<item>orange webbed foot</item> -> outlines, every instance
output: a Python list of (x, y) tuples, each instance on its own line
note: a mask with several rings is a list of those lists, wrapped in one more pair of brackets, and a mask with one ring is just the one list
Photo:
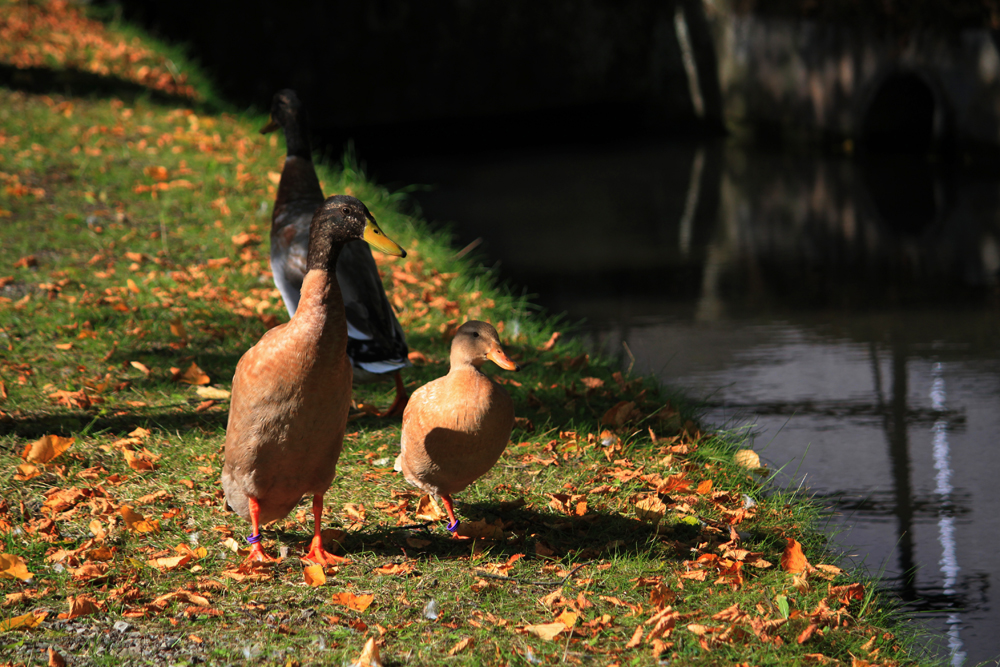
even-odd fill
[(333, 565), (343, 561), (327, 551), (323, 548), (321, 540), (318, 536), (314, 536), (310, 544), (309, 552), (302, 558), (321, 565)]
[(272, 557), (265, 553), (260, 543), (258, 542), (251, 545), (250, 552), (244, 561), (244, 563), (266, 562), (278, 562), (280, 559)]

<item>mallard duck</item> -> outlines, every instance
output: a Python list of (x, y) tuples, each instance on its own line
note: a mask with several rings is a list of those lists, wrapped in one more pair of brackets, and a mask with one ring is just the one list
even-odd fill
[(305, 494), (312, 494), (315, 530), (306, 558), (319, 563), (328, 563), (330, 556), (323, 550), (320, 534), (324, 494), (334, 478), (351, 402), (353, 368), (347, 355), (348, 339), (344, 301), (334, 273), (346, 244), (360, 238), (382, 252), (405, 257), (405, 251), (384, 235), (364, 204), (354, 197), (341, 195), (328, 198), (313, 215), (306, 268), (297, 309), (291, 320), (268, 331), (238, 362), (233, 382), (226, 438), (222, 484), (229, 507), (252, 523), (250, 559), (269, 560), (260, 544), (260, 524), (285, 517)]
[[(270, 262), (274, 280), (290, 315), (294, 315), (298, 306), (302, 282), (305, 275), (310, 223), (314, 212), (325, 200), (313, 165), (304, 107), (293, 90), (282, 90), (274, 95), (269, 122), (259, 132), (268, 133), (283, 127), (286, 140), (287, 152), (272, 215)], [(364, 241), (352, 241), (345, 246), (337, 265), (337, 278), (343, 295), (349, 340), (347, 351), (355, 371), (355, 382), (367, 382), (393, 373), (396, 387), (396, 399), (381, 416), (400, 414), (408, 399), (399, 370), (410, 365), (405, 335), (388, 300), (370, 249)]]
[(513, 402), (506, 390), (479, 370), (488, 359), (506, 370), (520, 370), (519, 366), (509, 359), (503, 350), (494, 326), (480, 321), (468, 321), (459, 328), (452, 342), (449, 373), (424, 385), (413, 392), (403, 414), (399, 463), (404, 476), (409, 483), (442, 499), (449, 517), (448, 530), (454, 532), (459, 523), (455, 516), (451, 495), (464, 489), (492, 468), (506, 447), (514, 422)]

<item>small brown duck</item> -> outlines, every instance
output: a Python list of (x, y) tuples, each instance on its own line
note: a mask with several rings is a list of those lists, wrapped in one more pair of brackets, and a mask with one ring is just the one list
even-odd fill
[(421, 490), (441, 497), (449, 517), (448, 530), (454, 532), (459, 524), (454, 512), (451, 495), (464, 489), (494, 466), (507, 445), (514, 423), (514, 405), (506, 390), (479, 370), (488, 359), (506, 370), (518, 371), (520, 367), (508, 358), (502, 348), (496, 329), (486, 322), (468, 321), (459, 328), (452, 342), (449, 373), (422, 386), (412, 394), (403, 415), (401, 442), (400, 466), (406, 480)]
[[(295, 315), (305, 274), (310, 225), (314, 213), (325, 200), (311, 157), (305, 108), (293, 90), (286, 89), (274, 94), (269, 122), (260, 131), (265, 134), (283, 128), (286, 141), (286, 159), (282, 171), (272, 215), (270, 262), (273, 278), (290, 315)], [(388, 300), (372, 254), (367, 244), (357, 241), (346, 244), (339, 259), (336, 274), (342, 293), (347, 320), (348, 340), (347, 353), (353, 364), (355, 382), (369, 382), (392, 374), (396, 389), (395, 401), (380, 416), (400, 415), (408, 399), (399, 370), (410, 365), (405, 335)]]
[(348, 336), (343, 298), (335, 273), (339, 257), (346, 243), (361, 238), (382, 252), (405, 257), (405, 251), (384, 235), (365, 205), (354, 197), (339, 195), (325, 200), (312, 217), (307, 263), (297, 310), (291, 320), (268, 331), (239, 361), (233, 381), (231, 403), (226, 436), (222, 483), (229, 506), (252, 524), (250, 559), (271, 560), (260, 545), (260, 524), (285, 517), (306, 493), (313, 495), (314, 533), (306, 558), (321, 564), (332, 562), (320, 539), (324, 495), (334, 478), (351, 403), (353, 368), (347, 354)]

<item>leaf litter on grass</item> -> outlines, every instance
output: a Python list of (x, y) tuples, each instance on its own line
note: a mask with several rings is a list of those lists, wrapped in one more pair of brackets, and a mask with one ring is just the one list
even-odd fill
[[(905, 661), (895, 637), (857, 616), (869, 591), (831, 564), (801, 518), (761, 492), (758, 461), (738, 460), (729, 441), (704, 430), (644, 380), (614, 372), (468, 262), (456, 260), (447, 240), (399, 213), (399, 199), (368, 182), (349, 162), (342, 171), (320, 170), (325, 190), (359, 195), (410, 252), (405, 260), (375, 255), (386, 289), (409, 336), (414, 366), (406, 375), (410, 389), (446, 371), (449, 338), (464, 319), (486, 319), (495, 325), (524, 369), (517, 379), (503, 378), (520, 416), (510, 445), (495, 470), (458, 496), (462, 527), (454, 538), (439, 525), (444, 516), (433, 497), (421, 497), (389, 470), (400, 437), (398, 423), (371, 419), (362, 406), (377, 404), (380, 390), (364, 388), (327, 506), (341, 508), (323, 540), (348, 555), (330, 567), (299, 564), (312, 530), (307, 506), (264, 528), (282, 556), (277, 564), (249, 564), (238, 534), (248, 526), (225, 510), (219, 482), (228, 382), (240, 354), (286, 316), (261, 245), (283, 155), (279, 141), (256, 134), (258, 120), (157, 105), (0, 91), (0, 155), (3, 159), (1, 215), (12, 232), (0, 252), (0, 388), (0, 473), (9, 492), (0, 500), (0, 532), (6, 541), (0, 572), (6, 585), (1, 627), (34, 648), (56, 644), (71, 663), (110, 622), (132, 624), (144, 637), (172, 636), (170, 655), (263, 656), (266, 662), (349, 660), (380, 664), (380, 652), (425, 662), (504, 663), (516, 654), (551, 661), (654, 664), (662, 656), (689, 662), (744, 661), (782, 650), (811, 662), (886, 664)], [(38, 66), (29, 42), (62, 44), (58, 64), (107, 73), (180, 95), (184, 80), (163, 78), (157, 56), (65, 3), (18, 3), (0, 31), (22, 41), (0, 48), (0, 60)], [(53, 36), (70, 30), (93, 37), (94, 52)]]

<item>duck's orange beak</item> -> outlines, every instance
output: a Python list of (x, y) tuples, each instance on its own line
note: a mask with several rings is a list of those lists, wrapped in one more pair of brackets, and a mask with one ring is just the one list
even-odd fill
[(519, 371), (521, 367), (510, 359), (501, 348), (497, 347), (490, 350), (487, 354), (487, 358), (503, 369), (513, 371)]
[(279, 124), (272, 116), (266, 125), (258, 131), (262, 134), (267, 134), (271, 132), (275, 131), (280, 128)]

